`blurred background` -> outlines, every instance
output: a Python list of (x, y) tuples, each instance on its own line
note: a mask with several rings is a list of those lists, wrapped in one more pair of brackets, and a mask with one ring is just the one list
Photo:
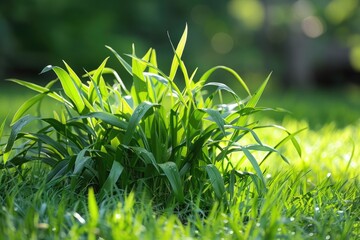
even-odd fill
[[(360, 119), (360, 0), (299, 0), (295, 1), (285, 0), (272, 1), (260, 0), (230, 0), (226, 1), (210, 0), (177, 1), (159, 0), (150, 1), (142, 0), (124, 2), (113, 0), (102, 1), (86, 0), (18, 0), (16, 1), (0, 1), (0, 94), (4, 95), (8, 88), (3, 79), (12, 77), (32, 81), (49, 81), (49, 76), (37, 75), (48, 64), (61, 65), (63, 59), (79, 73), (96, 68), (104, 58), (111, 55), (104, 45), (109, 45), (120, 53), (131, 53), (131, 43), (136, 45), (138, 55), (143, 55), (150, 46), (157, 50), (160, 68), (167, 70), (171, 62), (172, 49), (167, 36), (168, 31), (173, 43), (177, 43), (187, 22), (189, 29), (189, 35), (184, 60), (190, 70), (199, 67), (199, 75), (211, 67), (217, 65), (225, 65), (235, 69), (254, 91), (269, 73), (273, 72), (265, 105), (285, 107), (294, 110), (296, 117), (314, 116), (309, 120), (321, 123), (334, 120), (342, 124), (352, 123)], [(322, 116), (319, 109), (326, 109), (329, 112)], [(313, 108), (318, 103), (319, 110)], [(336, 110), (339, 114), (330, 115)]]

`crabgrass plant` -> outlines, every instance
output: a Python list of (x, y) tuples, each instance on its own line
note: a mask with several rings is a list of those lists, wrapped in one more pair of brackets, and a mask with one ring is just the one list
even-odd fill
[[(231, 201), (235, 201), (234, 194), (247, 178), (260, 196), (266, 193), (266, 181), (260, 166), (272, 153), (276, 153), (287, 163), (286, 157), (279, 151), (280, 146), (289, 141), (300, 155), (300, 147), (294, 136), (300, 131), (290, 133), (285, 129), (276, 125), (263, 125), (253, 116), (256, 112), (270, 110), (256, 106), (268, 82), (268, 77), (254, 94), (234, 70), (220, 65), (210, 69), (197, 79), (195, 71), (189, 74), (182, 59), (182, 55), (187, 37), (187, 26), (177, 46), (173, 46), (174, 54), (169, 74), (164, 73), (158, 66), (155, 49), (151, 49), (142, 57), (137, 56), (134, 45), (130, 64), (112, 48), (107, 47), (115, 56), (126, 71), (124, 76), (120, 76), (115, 70), (107, 66), (107, 57), (97, 69), (86, 73), (83, 77), (89, 79), (83, 82), (67, 63), (64, 69), (57, 66), (46, 66), (42, 72), (54, 71), (58, 78), (50, 82), (45, 86), (14, 79), (10, 80), (31, 89), (39, 93), (22, 105), (13, 117), (11, 132), (1, 152), (2, 168), (18, 167), (22, 165), (41, 162), (51, 167), (47, 177), (47, 186), (67, 186), (77, 193), (89, 188), (96, 193), (99, 199), (120, 190), (146, 193), (157, 206), (167, 207), (197, 201), (197, 205), (205, 209), (211, 209), (215, 199), (226, 207)], [(46, 96), (56, 100), (64, 105), (64, 110), (55, 112), (52, 118), (24, 114), (32, 106)], [(226, 71), (244, 90), (244, 97), (223, 83), (209, 80), (215, 71)], [(267, 128), (278, 128), (286, 134), (272, 146), (265, 144), (256, 133)], [(182, 80), (185, 87), (181, 90), (177, 82)], [(32, 127), (34, 122), (41, 122), (41, 127)], [(260, 159), (253, 154), (256, 152), (263, 152)], [(128, 90), (125, 84), (131, 80), (132, 84)], [(61, 85), (60, 89), (55, 88), (57, 80)], [(223, 99), (232, 99), (228, 103)]]

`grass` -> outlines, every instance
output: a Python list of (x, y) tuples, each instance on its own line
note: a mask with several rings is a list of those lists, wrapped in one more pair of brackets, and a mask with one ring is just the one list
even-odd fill
[[(129, 75), (120, 77), (113, 68), (108, 67), (106, 58), (95, 71), (86, 72), (87, 82), (82, 82), (77, 74), (65, 63), (65, 69), (55, 66), (47, 66), (42, 72), (53, 71), (59, 79), (42, 86), (18, 80), (11, 80), (38, 93), (18, 107), (11, 121), (11, 129), (6, 128), (1, 140), (0, 193), (1, 208), (0, 237), (6, 239), (135, 239), (353, 239), (359, 238), (359, 177), (357, 172), (359, 151), (356, 145), (360, 136), (357, 130), (360, 124), (356, 119), (339, 130), (335, 123), (310, 129), (308, 123), (287, 118), (282, 120), (286, 128), (276, 125), (268, 118), (263, 117), (268, 110), (277, 110), (257, 106), (269, 78), (253, 94), (240, 76), (231, 69), (221, 66), (210, 69), (198, 78), (195, 71), (189, 74), (181, 57), (185, 45), (187, 30), (186, 28), (174, 53), (170, 73), (166, 74), (158, 68), (155, 50), (151, 49), (141, 58), (137, 57), (134, 47), (128, 64), (115, 50), (109, 48)], [(236, 91), (222, 83), (209, 80), (212, 73), (219, 70), (229, 72), (244, 91)], [(30, 108), (46, 96), (63, 105), (54, 112), (29, 111), (38, 115), (26, 115)], [(185, 88), (181, 91), (175, 80), (183, 79)], [(124, 78), (134, 81), (129, 88), (122, 83)], [(115, 82), (109, 85), (109, 74)]]
[[(125, 195), (120, 191), (114, 192), (113, 196), (95, 202), (94, 196), (86, 191), (75, 194), (68, 188), (58, 188), (46, 187), (43, 167), (39, 166), (34, 168), (7, 172), (3, 170), (0, 179), (0, 199), (2, 206), (1, 210), (0, 235), (9, 239), (92, 239), (117, 239), (120, 235), (126, 239), (294, 239), (357, 239), (360, 235), (360, 193), (358, 169), (360, 163), (359, 148), (354, 148), (354, 143), (360, 141), (359, 125), (348, 126), (340, 130), (331, 124), (315, 131), (311, 130), (301, 133), (298, 138), (303, 147), (303, 155), (301, 159), (294, 155), (289, 157), (294, 159), (289, 165), (277, 162), (277, 158), (271, 159), (265, 169), (268, 192), (263, 196), (259, 196), (250, 181), (243, 181), (236, 194), (236, 199), (228, 210), (214, 207), (207, 214), (200, 209), (187, 206), (193, 209), (187, 213), (187, 217), (178, 209), (169, 209), (157, 208), (156, 202), (150, 202), (138, 195)], [(289, 129), (302, 127), (307, 123), (294, 120), (286, 120), (283, 124)], [(262, 136), (271, 139), (271, 133)], [(285, 147), (284, 151), (294, 152)]]

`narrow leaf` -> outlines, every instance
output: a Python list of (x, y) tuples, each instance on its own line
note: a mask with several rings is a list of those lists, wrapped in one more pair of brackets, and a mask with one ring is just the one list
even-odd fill
[(18, 134), (22, 129), (25, 126), (32, 121), (39, 118), (31, 116), (29, 115), (27, 115), (23, 117), (13, 124), (10, 135), (8, 139), (4, 153), (6, 153), (10, 151), (15, 141)]
[(108, 46), (105, 47), (108, 48), (116, 57), (123, 66), (127, 72), (131, 75), (133, 75), (132, 71), (132, 67), (118, 54), (115, 50)]
[(166, 176), (169, 181), (173, 191), (178, 201), (182, 202), (184, 201), (183, 188), (182, 183), (178, 169), (175, 163), (173, 162), (165, 162), (167, 163), (159, 164), (159, 167), (162, 169)]
[(256, 159), (255, 158), (250, 152), (247, 148), (243, 147), (242, 150), (247, 158), (249, 160), (253, 167), (257, 175), (261, 181), (263, 185), (264, 187), (265, 185), (265, 180), (263, 176), (263, 174)]
[(172, 62), (169, 76), (170, 80), (173, 80), (175, 78), (176, 72), (178, 68), (180, 61), (182, 55), (185, 47), (187, 37), (188, 29), (187, 25), (186, 25), (182, 36), (175, 51), (175, 53)]
[(112, 165), (110, 172), (107, 178), (102, 187), (100, 192), (101, 196), (104, 196), (105, 193), (108, 193), (112, 191), (115, 185), (124, 169), (124, 168), (119, 162), (115, 160)]
[(88, 150), (86, 147), (85, 149), (83, 149), (78, 153), (76, 157), (74, 169), (73, 173), (76, 174), (82, 173), (81, 172), (85, 166), (91, 159), (91, 157), (89, 156), (85, 156), (85, 155)]
[(93, 112), (83, 116), (81, 117), (93, 117), (101, 120), (105, 122), (106, 123), (119, 128), (122, 129), (126, 129), (128, 128), (128, 124), (115, 115), (105, 112)]
[(130, 118), (128, 126), (126, 130), (126, 131), (123, 144), (125, 145), (129, 145), (129, 144), (136, 129), (136, 128), (141, 120), (144, 116), (152, 107), (157, 106), (156, 104), (153, 104), (149, 102), (142, 102), (134, 111), (131, 117)]
[(23, 103), (19, 108), (15, 114), (11, 122), (11, 126), (13, 124), (23, 116), (25, 112), (38, 102), (45, 96), (47, 96), (44, 94), (37, 94)]
[(214, 190), (216, 196), (218, 200), (221, 200), (223, 197), (225, 192), (225, 188), (224, 181), (219, 171), (216, 167), (216, 166), (212, 164), (208, 164), (205, 169), (206, 169), (208, 175), (210, 180), (210, 182)]
[(264, 91), (267, 84), (270, 78), (271, 74), (271, 72), (266, 79), (255, 94), (252, 97), (247, 104), (246, 107), (250, 108), (254, 108), (257, 104), (259, 100), (262, 95), (263, 91)]
[(77, 86), (67, 72), (61, 68), (56, 66), (52, 68), (58, 77), (61, 83), (65, 93), (75, 105), (77, 109), (78, 112), (80, 113), (84, 110), (85, 104), (82, 99), (79, 89), (82, 86)]
[(210, 116), (212, 121), (214, 121), (222, 132), (224, 135), (225, 133), (225, 122), (220, 113), (220, 112), (217, 111), (212, 109), (200, 109), (205, 112)]
[(92, 226), (96, 226), (97, 222), (98, 222), (99, 214), (98, 208), (94, 192), (93, 188), (89, 188), (88, 195), (88, 206), (90, 218), (92, 225)]

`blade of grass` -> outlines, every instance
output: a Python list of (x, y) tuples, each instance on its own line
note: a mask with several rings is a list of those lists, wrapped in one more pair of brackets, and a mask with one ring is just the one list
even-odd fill
[(132, 138), (136, 128), (141, 120), (148, 111), (153, 107), (159, 105), (148, 102), (142, 102), (134, 111), (134, 112), (130, 118), (129, 123), (126, 130), (123, 143), (124, 145), (128, 145), (130, 142)]
[[(176, 51), (173, 45), (174, 54), (169, 75), (169, 79), (172, 80), (174, 80), (179, 64), (181, 60), (180, 60), (184, 50), (187, 38), (188, 30), (188, 28), (186, 24), (185, 29), (180, 40), (176, 49)], [(171, 41), (171, 39), (170, 42), (172, 45)], [(170, 37), (168, 38), (170, 39)]]
[(183, 202), (184, 201), (183, 188), (182, 183), (178, 169), (175, 163), (173, 162), (165, 162), (167, 163), (159, 164), (159, 167), (162, 169), (166, 176), (169, 181), (173, 191), (176, 197), (179, 202)]
[(207, 172), (211, 184), (214, 190), (215, 195), (219, 201), (220, 200), (223, 198), (225, 192), (225, 188), (224, 181), (219, 171), (216, 167), (216, 166), (212, 164), (208, 164), (205, 168)]

